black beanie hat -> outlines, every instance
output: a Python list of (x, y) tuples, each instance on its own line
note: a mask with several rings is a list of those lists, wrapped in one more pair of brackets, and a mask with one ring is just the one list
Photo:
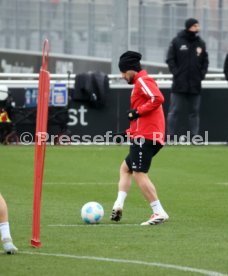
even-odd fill
[(141, 66), (140, 62), (142, 55), (140, 53), (132, 51), (128, 51), (126, 52), (120, 56), (119, 63), (119, 68), (121, 72), (125, 72), (129, 70), (133, 70), (138, 72), (141, 71)]
[(198, 24), (199, 23), (197, 19), (191, 18), (190, 18), (186, 20), (185, 23), (185, 29), (187, 30), (193, 26), (194, 24)]

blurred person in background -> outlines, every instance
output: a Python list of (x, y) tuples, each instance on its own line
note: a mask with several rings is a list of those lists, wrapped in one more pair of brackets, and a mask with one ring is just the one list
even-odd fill
[(10, 228), (8, 218), (8, 211), (6, 202), (1, 194), (0, 195), (0, 230), (1, 240), (3, 245), (3, 249), (5, 253), (9, 254), (13, 254), (17, 253), (18, 250), (13, 243), (12, 238), (10, 232)]
[(188, 108), (188, 120), (191, 140), (194, 136), (199, 134), (199, 128), (200, 120), (199, 116), (201, 97), (201, 83), (207, 72), (209, 63), (208, 58), (208, 54), (206, 50), (206, 44), (198, 34), (200, 27), (198, 20), (193, 18), (190, 18), (185, 21), (185, 29), (178, 33), (176, 37), (172, 40), (168, 50), (166, 61), (170, 71), (173, 75), (173, 81), (170, 98), (170, 102), (167, 120), (167, 134), (170, 135), (170, 140), (173, 140), (177, 130), (178, 121), (182, 113), (183, 108)]
[(228, 53), (227, 53), (224, 63), (224, 69), (223, 67), (224, 71), (224, 72), (226, 80), (228, 80)]

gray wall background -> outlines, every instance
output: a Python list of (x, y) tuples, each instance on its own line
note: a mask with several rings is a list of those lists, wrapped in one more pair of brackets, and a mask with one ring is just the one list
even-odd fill
[(49, 40), (51, 47), (51, 53), (65, 54), (112, 59), (112, 73), (117, 73), (117, 59), (122, 52), (128, 49), (139, 51), (143, 54), (143, 60), (156, 64), (164, 63), (168, 45), (177, 32), (183, 29), (186, 18), (195, 17), (200, 21), (202, 38), (207, 42), (211, 68), (222, 68), (225, 55), (228, 50), (228, 0), (178, 0), (82, 0), (0, 0), (0, 48), (31, 51), (40, 51), (45, 37)]

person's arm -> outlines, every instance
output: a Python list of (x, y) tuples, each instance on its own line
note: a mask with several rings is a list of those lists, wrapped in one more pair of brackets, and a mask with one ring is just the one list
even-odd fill
[(178, 71), (178, 68), (176, 62), (176, 53), (175, 44), (175, 40), (172, 40), (172, 42), (170, 44), (167, 55), (166, 62), (168, 65), (169, 71), (174, 75), (176, 75)]
[(139, 116), (143, 116), (155, 109), (162, 105), (164, 101), (164, 97), (155, 83), (149, 82), (142, 79), (139, 79), (139, 88), (144, 95), (145, 97), (146, 95), (147, 100), (143, 105), (139, 106), (138, 105), (137, 111), (139, 115)]
[(225, 59), (224, 66), (224, 72), (226, 80), (228, 80), (228, 54), (227, 54)]
[(208, 70), (209, 61), (208, 56), (207, 50), (206, 49), (206, 45), (204, 45), (203, 58), (203, 60), (201, 70), (201, 77), (202, 81), (204, 79), (206, 74)]

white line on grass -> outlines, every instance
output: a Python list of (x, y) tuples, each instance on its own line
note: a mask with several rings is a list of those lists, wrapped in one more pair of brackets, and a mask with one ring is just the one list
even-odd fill
[(48, 225), (48, 227), (67, 227), (65, 228), (70, 227), (123, 227), (128, 226), (126, 227), (136, 226), (140, 226), (141, 228), (140, 224), (71, 224), (67, 225), (63, 224), (54, 224), (52, 225)]
[(162, 268), (171, 269), (188, 272), (193, 272), (209, 276), (227, 276), (227, 274), (223, 274), (215, 271), (211, 271), (203, 269), (199, 269), (191, 267), (181, 266), (169, 264), (160, 263), (156, 262), (148, 262), (137, 260), (119, 259), (109, 258), (90, 256), (82, 256), (63, 254), (48, 253), (34, 252), (24, 251), (20, 251), (21, 254), (36, 255), (45, 256), (60, 257), (73, 259), (98, 261), (107, 262), (119, 263), (132, 264), (158, 267)]
[(218, 182), (215, 184), (220, 185), (228, 186), (228, 182)]
[(117, 183), (105, 182), (44, 182), (44, 185), (117, 185)]

